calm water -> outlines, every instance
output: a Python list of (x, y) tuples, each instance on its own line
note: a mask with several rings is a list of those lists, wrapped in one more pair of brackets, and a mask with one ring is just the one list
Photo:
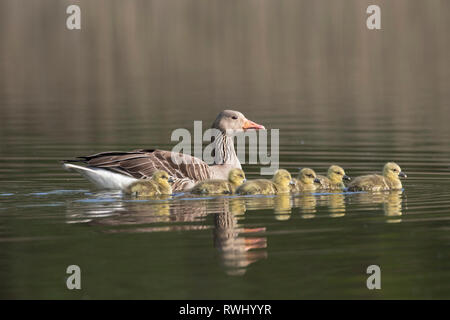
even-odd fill
[[(113, 192), (96, 191), (78, 175), (63, 171), (57, 160), (94, 151), (124, 149), (157, 145), (168, 148), (170, 128), (193, 126), (186, 115), (156, 124), (138, 117), (119, 121), (108, 131), (117, 133), (113, 143), (103, 130), (87, 134), (85, 142), (74, 143), (79, 128), (63, 130), (64, 134), (41, 132), (34, 118), (12, 117), (3, 128), (0, 177), (0, 195), (1, 297), (13, 298), (375, 298), (450, 298), (450, 236), (449, 188), (450, 180), (448, 133), (425, 122), (420, 126), (406, 115), (394, 126), (380, 130), (390, 119), (389, 111), (368, 113), (363, 129), (351, 116), (325, 121), (311, 113), (272, 113), (263, 108), (260, 112), (250, 112), (251, 118), (272, 128), (280, 128), (280, 165), (295, 174), (297, 167), (310, 166), (322, 174), (330, 163), (341, 164), (351, 176), (378, 171), (387, 160), (396, 160), (408, 175), (403, 192), (380, 193), (322, 194), (270, 197), (215, 197), (193, 198), (183, 194), (161, 201), (137, 201)], [(65, 290), (65, 268), (73, 263), (82, 268), (82, 292)], [(366, 267), (373, 264), (380, 265), (382, 272), (382, 290), (375, 292), (366, 289)], [(257, 177), (258, 166), (245, 166), (250, 178)], [(214, 112), (194, 119), (213, 119)]]
[[(349, 0), (318, 1), (300, 0), (159, 1), (79, 0), (82, 11), (82, 31), (68, 31), (65, 27), (67, 2), (56, 0), (1, 0), (0, 7), (0, 298), (50, 298), (73, 299), (120, 298), (248, 299), (319, 298), (366, 299), (450, 298), (450, 125), (450, 36), (450, 1), (390, 0), (382, 3), (382, 31), (369, 31), (366, 27), (366, 7), (373, 1)], [(162, 201), (135, 201), (118, 193), (95, 190), (85, 179), (61, 169), (60, 160), (102, 151), (147, 148), (171, 149), (170, 135), (175, 128), (193, 129), (193, 120), (203, 120), (205, 129), (224, 108), (240, 110), (249, 118), (268, 127), (280, 129), (280, 165), (295, 175), (298, 167), (311, 167), (323, 175), (330, 164), (340, 164), (351, 177), (380, 171), (386, 161), (396, 161), (408, 175), (401, 193), (306, 194), (287, 197), (215, 197), (193, 198), (182, 193)], [(75, 263), (82, 269), (82, 291), (65, 289), (66, 267)], [(373, 264), (381, 266), (381, 290), (371, 291), (366, 288), (366, 268)], [(244, 165), (248, 178), (258, 178), (259, 166)]]

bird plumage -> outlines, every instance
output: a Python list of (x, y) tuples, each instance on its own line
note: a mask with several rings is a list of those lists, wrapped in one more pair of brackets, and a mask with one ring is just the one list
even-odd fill
[(236, 193), (243, 195), (254, 195), (258, 194), (265, 195), (270, 195), (288, 193), (291, 191), (289, 186), (292, 180), (290, 173), (286, 170), (282, 169), (278, 169), (271, 180), (263, 179), (259, 179), (253, 180), (246, 182), (236, 189)]
[(198, 194), (233, 194), (238, 186), (239, 187), (245, 180), (245, 174), (242, 169), (234, 169), (230, 170), (228, 180), (217, 179), (213, 179), (202, 181), (196, 184), (190, 191), (191, 193)]
[(168, 195), (172, 194), (172, 188), (170, 184), (171, 179), (166, 171), (159, 170), (155, 171), (151, 178), (152, 179), (138, 180), (129, 185), (124, 191), (125, 195), (126, 194), (132, 195), (140, 197), (148, 197), (162, 195)]
[(316, 186), (315, 183), (320, 183), (320, 180), (318, 179), (316, 174), (314, 170), (309, 168), (304, 168), (300, 170), (298, 177), (293, 179), (294, 183), (291, 187), (291, 192), (295, 193), (302, 192), (311, 192), (316, 190)]
[(406, 175), (402, 172), (400, 167), (395, 163), (391, 162), (387, 162), (383, 168), (383, 175), (376, 174), (360, 176), (355, 178), (348, 186), (348, 191), (376, 191), (397, 190), (402, 189), (402, 184), (399, 177), (406, 177)]
[[(156, 149), (140, 149), (128, 152), (115, 151), (98, 153), (92, 155), (79, 157), (74, 160), (66, 160), (65, 162), (77, 162), (85, 164), (87, 168), (95, 170), (86, 175), (82, 169), (74, 170), (82, 174), (99, 187), (110, 189), (123, 189), (122, 177), (111, 176), (112, 181), (107, 180), (105, 171), (113, 172), (129, 178), (140, 179), (150, 178), (156, 170), (165, 170), (174, 180), (173, 187), (174, 191), (180, 191), (192, 188), (197, 182), (209, 179), (226, 179), (230, 170), (234, 168), (241, 168), (239, 160), (234, 149), (233, 133), (251, 129), (264, 129), (264, 127), (249, 120), (241, 113), (233, 110), (224, 110), (217, 117), (213, 124), (212, 128), (217, 129), (217, 134), (214, 138), (214, 144), (216, 152), (214, 159), (214, 164), (210, 165), (201, 159), (186, 154)], [(97, 173), (103, 177), (94, 177)]]

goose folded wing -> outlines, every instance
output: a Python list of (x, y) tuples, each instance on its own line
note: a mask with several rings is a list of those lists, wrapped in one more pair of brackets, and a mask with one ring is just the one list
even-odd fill
[(177, 163), (173, 161), (173, 157), (174, 153), (170, 151), (160, 150), (150, 150), (140, 149), (128, 152), (105, 152), (83, 157), (79, 157), (80, 161), (84, 162), (89, 166), (106, 169), (133, 177), (139, 179), (143, 179), (150, 178), (156, 170), (164, 170), (174, 177), (181, 178), (187, 178), (192, 180), (199, 181), (212, 178), (212, 173), (210, 168), (207, 163), (197, 158), (186, 154), (176, 153)]

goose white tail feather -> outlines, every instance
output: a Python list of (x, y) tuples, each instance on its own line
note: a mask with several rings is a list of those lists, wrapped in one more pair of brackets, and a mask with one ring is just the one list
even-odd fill
[(87, 167), (72, 164), (68, 163), (64, 163), (63, 166), (66, 170), (70, 171), (74, 171), (80, 174), (91, 182), (98, 187), (104, 189), (123, 190), (132, 183), (138, 180), (134, 178), (107, 170), (99, 168)]

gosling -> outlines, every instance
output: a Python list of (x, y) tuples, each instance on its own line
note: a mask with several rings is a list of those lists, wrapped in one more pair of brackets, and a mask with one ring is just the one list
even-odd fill
[(255, 195), (257, 194), (266, 195), (285, 194), (290, 192), (290, 184), (293, 183), (290, 173), (286, 170), (282, 169), (278, 169), (275, 173), (272, 180), (262, 179), (258, 179), (246, 182), (236, 189), (236, 193), (243, 195)]
[(366, 175), (355, 178), (348, 186), (348, 191), (376, 191), (397, 190), (402, 189), (402, 184), (399, 177), (406, 178), (407, 176), (395, 162), (389, 162), (384, 165), (383, 171), (383, 176), (375, 174), (371, 175)]
[(196, 184), (190, 191), (191, 193), (198, 194), (231, 194), (235, 193), (236, 189), (245, 182), (245, 173), (240, 169), (235, 168), (230, 171), (228, 176), (228, 180), (224, 180), (214, 179), (202, 181)]
[(317, 175), (317, 177), (320, 181), (316, 186), (317, 189), (326, 190), (343, 190), (346, 188), (343, 180), (349, 181), (352, 179), (345, 174), (344, 170), (341, 166), (333, 165), (329, 167), (327, 172), (327, 176)]
[(170, 184), (173, 180), (166, 171), (158, 170), (152, 175), (151, 179), (145, 180), (141, 180), (134, 182), (125, 189), (123, 193), (139, 197), (151, 197), (161, 195), (168, 195), (172, 194), (172, 188)]
[(309, 168), (304, 168), (300, 170), (300, 171), (297, 179), (294, 178), (294, 183), (291, 188), (291, 192), (297, 193), (300, 192), (305, 192), (303, 191), (311, 192), (316, 190), (316, 186), (315, 183), (321, 183), (320, 179), (318, 179), (316, 174), (314, 170)]

